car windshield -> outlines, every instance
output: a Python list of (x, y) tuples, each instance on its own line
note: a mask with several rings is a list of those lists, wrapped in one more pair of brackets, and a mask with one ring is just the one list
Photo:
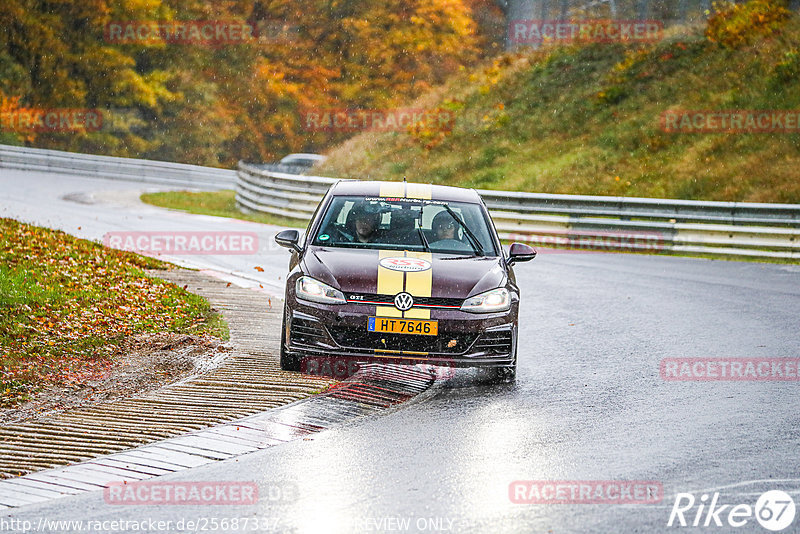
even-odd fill
[(391, 199), (371, 197), (339, 196), (332, 200), (312, 241), (313, 245), (331, 247), (366, 248), (424, 251), (448, 254), (487, 256), (498, 256), (484, 209), (477, 203), (453, 202), (405, 198), (401, 199)]

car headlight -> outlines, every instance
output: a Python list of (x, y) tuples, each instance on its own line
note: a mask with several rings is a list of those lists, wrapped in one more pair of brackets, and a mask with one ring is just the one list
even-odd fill
[(345, 304), (346, 300), (344, 295), (341, 291), (308, 276), (302, 276), (297, 280), (295, 289), (297, 297), (309, 301), (326, 304)]
[(461, 306), (461, 311), (473, 313), (488, 313), (506, 311), (510, 309), (511, 301), (510, 292), (505, 288), (497, 288), (474, 296), (466, 299)]

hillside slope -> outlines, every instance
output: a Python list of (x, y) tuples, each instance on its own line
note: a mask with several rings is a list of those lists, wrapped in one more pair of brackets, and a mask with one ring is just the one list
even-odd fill
[(556, 47), (504, 56), (470, 73), (465, 72), (415, 102), (411, 107), (453, 109), (457, 118), (451, 132), (428, 130), (361, 134), (330, 151), (330, 158), (319, 173), (332, 176), (427, 182), (480, 188), (558, 193), (800, 203), (800, 127), (781, 132), (671, 133), (662, 129), (661, 116), (667, 110), (800, 110), (800, 16), (784, 14), (768, 24), (755, 15), (743, 24), (740, 12), (716, 18), (711, 29), (718, 42), (712, 42), (702, 28), (649, 45), (591, 44)]

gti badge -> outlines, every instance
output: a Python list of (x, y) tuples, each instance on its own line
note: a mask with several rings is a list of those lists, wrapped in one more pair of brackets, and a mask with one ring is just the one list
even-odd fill
[(394, 299), (394, 303), (397, 309), (401, 311), (407, 311), (412, 307), (414, 302), (413, 298), (410, 294), (405, 292), (401, 292), (396, 295)]

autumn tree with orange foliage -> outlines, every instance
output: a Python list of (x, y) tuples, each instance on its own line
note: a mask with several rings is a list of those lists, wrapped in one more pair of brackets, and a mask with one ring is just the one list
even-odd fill
[[(462, 66), (478, 60), (492, 40), (480, 34), (473, 12), (480, 9), (483, 21), (492, 8), (489, 0), (375, 0), (368, 2), (349, 0), (64, 0), (44, 3), (27, 0), (5, 0), (0, 6), (0, 95), (17, 99), (22, 107), (100, 108), (105, 124), (100, 131), (28, 133), (5, 130), (0, 135), (4, 142), (26, 143), (42, 147), (232, 167), (238, 159), (270, 161), (289, 151), (319, 150), (341, 139), (344, 134), (304, 131), (299, 110), (311, 108), (385, 108), (403, 105)], [(112, 21), (174, 21), (178, 20), (247, 20), (256, 30), (257, 38), (252, 42), (215, 46), (164, 42), (123, 44), (106, 41), (104, 27)]]

